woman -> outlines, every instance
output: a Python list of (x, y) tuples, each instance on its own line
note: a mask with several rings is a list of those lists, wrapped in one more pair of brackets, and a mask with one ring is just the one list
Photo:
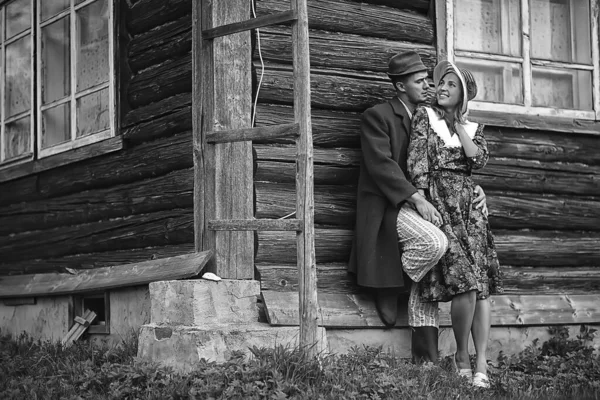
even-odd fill
[[(474, 386), (489, 388), (487, 373), (486, 352), (490, 329), (491, 314), (489, 296), (503, 291), (496, 250), (486, 214), (472, 205), (475, 184), (471, 177), (471, 170), (484, 167), (488, 159), (487, 145), (483, 135), (483, 126), (466, 120), (468, 101), (474, 98), (477, 92), (477, 85), (470, 71), (459, 69), (451, 62), (442, 61), (434, 69), (434, 81), (436, 85), (436, 98), (431, 107), (420, 107), (413, 116), (411, 138), (408, 154), (408, 171), (415, 187), (434, 205), (442, 216), (441, 228), (449, 239), (449, 248), (436, 267), (429, 272), (421, 282), (422, 296), (427, 301), (452, 301), (451, 308), (452, 325), (457, 347), (454, 359), (459, 374), (472, 379)], [(473, 335), (476, 352), (475, 376), (471, 369), (468, 351), (469, 332)]]

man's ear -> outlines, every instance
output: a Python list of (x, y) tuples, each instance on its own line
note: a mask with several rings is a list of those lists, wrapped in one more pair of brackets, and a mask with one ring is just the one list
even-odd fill
[(405, 92), (406, 91), (404, 86), (404, 82), (400, 81), (397, 81), (394, 85), (396, 90), (401, 92)]

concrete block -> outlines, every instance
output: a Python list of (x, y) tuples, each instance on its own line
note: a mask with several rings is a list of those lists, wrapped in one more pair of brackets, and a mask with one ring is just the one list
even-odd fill
[(153, 282), (149, 284), (151, 308), (151, 323), (156, 324), (194, 326), (202, 326), (206, 324), (240, 324), (258, 321), (257, 297), (260, 293), (260, 282), (252, 280), (224, 280), (218, 282), (202, 280), (166, 281)]
[[(168, 366), (179, 372), (188, 372), (194, 369), (199, 360), (203, 358), (210, 361), (225, 362), (230, 358), (233, 351), (241, 351), (250, 357), (251, 353), (248, 349), (254, 346), (272, 348), (279, 345), (294, 347), (298, 346), (299, 327), (272, 327), (267, 324), (253, 323), (255, 324), (202, 327), (170, 326), (151, 324), (142, 326), (139, 337), (138, 358), (158, 362), (163, 365)], [(318, 336), (323, 339), (317, 344), (319, 352), (326, 352), (328, 347), (324, 328), (318, 328)]]

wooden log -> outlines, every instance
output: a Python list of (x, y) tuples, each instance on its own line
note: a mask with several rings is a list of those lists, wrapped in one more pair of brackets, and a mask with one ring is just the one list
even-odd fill
[[(600, 198), (582, 197), (486, 191), (488, 208), (490, 213), (490, 222), (492, 229), (547, 229), (600, 231)], [(340, 227), (352, 227), (355, 221), (356, 205), (356, 190), (355, 186), (331, 185), (315, 185), (315, 223)], [(294, 211), (295, 186), (289, 183), (255, 182), (256, 202), (256, 218), (278, 218)]]
[(32, 175), (5, 182), (0, 183), (0, 192), (3, 194), (0, 197), (0, 206), (11, 204), (23, 201), (30, 198), (35, 198), (37, 195), (37, 189), (38, 175)]
[(127, 129), (123, 133), (123, 137), (128, 141), (134, 143), (139, 143), (154, 140), (163, 137), (190, 131), (192, 128), (192, 114), (190, 105), (182, 108), (172, 113), (162, 116), (150, 121), (140, 123)]
[[(492, 157), (484, 169), (474, 171), (474, 180), (486, 190), (503, 191), (520, 191), (526, 193), (540, 193), (566, 195), (600, 196), (600, 187), (595, 165), (585, 169), (583, 173), (572, 172), (573, 166), (568, 164), (545, 163), (539, 162), (531, 163), (524, 160), (518, 160)], [(360, 151), (353, 149), (320, 149), (315, 151), (315, 183), (320, 184), (345, 184), (357, 182)], [(257, 169), (255, 180), (278, 182), (289, 182), (294, 166), (291, 162), (290, 147), (284, 145), (280, 146), (256, 145), (255, 149), (257, 153)], [(339, 165), (346, 165), (352, 167), (340, 169)]]
[(298, 19), (297, 12), (293, 10), (282, 11), (282, 12), (249, 19), (238, 22), (229, 23), (211, 28), (202, 31), (202, 39), (207, 40), (230, 35), (236, 33), (263, 28), (271, 25), (282, 24), (290, 24)]
[[(563, 163), (555, 168), (561, 168), (566, 164), (566, 168), (575, 172), (586, 173), (588, 167), (600, 165), (600, 137), (596, 136), (573, 133), (565, 134), (553, 132), (515, 128), (500, 128), (492, 126), (486, 126), (485, 133), (491, 155), (497, 158), (513, 158), (517, 157), (522, 160), (534, 160), (549, 163), (545, 165), (552, 167), (552, 163)], [(337, 147), (360, 148), (360, 112), (341, 112), (332, 110), (312, 109), (314, 141), (315, 146), (324, 147)], [(258, 103), (256, 125), (282, 124), (292, 122), (293, 109), (287, 106), (263, 103)], [(278, 141), (273, 140), (268, 143), (282, 143), (293, 144), (293, 142), (284, 140)]]
[(193, 170), (189, 168), (176, 171), (157, 177), (109, 187), (75, 193), (69, 195), (0, 207), (0, 236), (35, 230), (45, 230), (61, 226), (75, 225), (107, 219), (117, 218), (179, 208), (192, 208)]
[[(596, 294), (584, 295), (499, 295), (490, 297), (492, 321), (493, 326), (569, 324), (596, 323), (600, 314), (600, 296)], [(361, 294), (333, 294), (321, 293), (318, 298), (320, 319), (319, 325), (329, 328), (358, 328), (379, 327), (383, 326), (375, 308), (374, 300), (369, 296)], [(294, 293), (263, 291), (262, 295), (269, 323), (275, 326), (291, 326), (298, 325), (299, 316), (297, 312), (298, 296)], [(451, 326), (450, 313), (450, 303), (440, 303), (440, 326)], [(396, 326), (407, 326), (406, 309), (400, 308)]]
[(133, 71), (137, 72), (141, 70), (163, 62), (169, 59), (178, 58), (190, 52), (192, 42), (191, 29), (192, 25), (191, 20), (191, 15), (189, 13), (176, 20), (171, 21), (156, 27), (151, 30), (135, 36), (131, 40), (128, 53), (128, 62)]
[[(384, 38), (392, 40), (401, 40), (429, 44), (433, 43), (434, 38), (432, 21), (426, 16), (389, 7), (364, 3), (357, 3), (341, 0), (314, 0), (308, 2), (309, 28)], [(278, 12), (289, 10), (289, 3), (275, 0), (261, 0), (256, 2), (256, 10), (257, 16), (268, 15)]]
[(211, 251), (181, 255), (174, 257), (116, 266), (99, 268), (91, 270), (79, 271), (74, 274), (47, 274), (23, 275), (4, 277), (0, 282), (0, 297), (11, 297), (72, 294), (113, 289), (148, 284), (156, 281), (181, 279), (194, 277), (198, 275), (206, 263), (213, 255)]
[(208, 132), (206, 135), (206, 143), (225, 143), (243, 141), (266, 140), (281, 137), (288, 137), (297, 138), (299, 129), (299, 125), (295, 123), (291, 123), (287, 124), (267, 126), (253, 128), (237, 129), (225, 131), (221, 130), (221, 131)]
[(67, 166), (44, 172), (38, 176), (37, 189), (36, 193), (27, 197), (21, 196), (19, 201), (27, 201), (64, 195), (94, 188), (111, 186), (162, 175), (175, 170), (192, 167), (191, 132), (181, 134), (134, 146), (123, 151), (105, 156), (93, 158), (77, 164), (76, 168)]
[[(501, 265), (526, 266), (589, 266), (600, 265), (600, 253), (598, 249), (600, 234), (596, 232), (525, 231), (521, 232), (499, 230), (495, 232), (495, 240)], [(338, 229), (316, 229), (316, 255), (318, 263), (341, 262), (348, 262), (353, 234), (352, 230)], [(258, 232), (259, 245), (256, 259), (257, 263), (265, 262), (290, 264), (296, 262), (295, 255), (288, 250), (294, 245), (295, 235), (290, 232), (273, 233), (267, 232)]]
[(129, 84), (127, 93), (130, 106), (136, 108), (156, 102), (181, 93), (190, 92), (192, 80), (192, 68), (191, 55), (187, 54), (182, 57), (145, 70), (132, 78)]
[(403, 10), (413, 10), (421, 13), (426, 15), (430, 10), (430, 0), (367, 0), (352, 0), (362, 3), (367, 3), (383, 5), (390, 7), (397, 8)]
[(3, 253), (3, 262), (8, 263), (18, 261), (47, 257), (58, 257), (72, 254), (96, 252), (151, 246), (162, 246), (193, 242), (193, 215), (191, 209), (176, 209), (147, 214), (132, 215), (128, 217), (71, 226), (54, 228), (49, 230), (34, 231), (8, 236), (0, 237), (0, 247)]
[(48, 258), (40, 258), (8, 263), (4, 263), (0, 264), (0, 275), (8, 275), (31, 274), (57, 272), (65, 273), (70, 270), (91, 269), (151, 260), (176, 256), (194, 252), (194, 247), (193, 243), (185, 243), (185, 244), (156, 247), (147, 247), (135, 249), (117, 250), (110, 250), (105, 252), (78, 254), (60, 257)]
[[(396, 53), (412, 50), (418, 52), (427, 68), (432, 71), (437, 62), (435, 47), (431, 45), (367, 37), (351, 34), (341, 34), (315, 30), (310, 30), (310, 51), (311, 67), (330, 68), (340, 68), (354, 70), (386, 72), (388, 67), (388, 61)], [(261, 51), (263, 59), (276, 63), (285, 64), (291, 64), (291, 37), (290, 30), (280, 27), (269, 27), (260, 30)], [(255, 48), (254, 58), (258, 59), (258, 48)]]
[(129, 21), (128, 26), (130, 33), (137, 34), (148, 31), (168, 22), (176, 20), (187, 15), (191, 15), (191, 2), (187, 0), (171, 0), (167, 1), (161, 0), (139, 0), (131, 6), (128, 17)]
[[(313, 142), (314, 146), (329, 148), (335, 147), (360, 148), (360, 114), (356, 113), (350, 113), (327, 110), (321, 110), (312, 108), (312, 112)], [(256, 126), (268, 126), (289, 123), (293, 123), (293, 108), (289, 106), (261, 103), (257, 103)], [(268, 143), (274, 143), (295, 145), (295, 140), (287, 138), (277, 138), (279, 139), (260, 140), (254, 141), (255, 144)]]
[[(315, 224), (322, 225), (331, 225), (341, 227), (353, 227), (355, 222), (356, 202), (356, 188), (352, 186), (332, 185), (315, 185), (314, 193), (315, 199)], [(256, 218), (281, 218), (295, 211), (295, 184), (291, 183), (285, 184), (276, 184), (264, 182), (255, 182), (256, 202)]]
[(121, 127), (124, 128), (128, 128), (134, 125), (150, 121), (163, 116), (174, 113), (183, 109), (191, 106), (191, 93), (182, 93), (136, 109), (129, 112), (124, 116)]
[[(597, 272), (597, 267), (519, 267), (503, 266), (505, 294), (594, 294), (600, 290), (600, 276)], [(365, 288), (357, 286), (354, 276), (348, 273), (346, 263), (317, 264), (317, 279), (319, 293), (346, 293), (350, 294), (365, 292)], [(259, 272), (262, 290), (293, 292), (297, 291), (298, 275), (294, 264), (259, 263), (255, 266)]]
[[(393, 87), (387, 76), (381, 73), (362, 73), (349, 70), (329, 70), (317, 68), (311, 68), (311, 93), (312, 107), (345, 111), (356, 111), (361, 112), (369, 107), (389, 99), (394, 96)], [(265, 70), (259, 95), (259, 102), (292, 105), (292, 71), (290, 66), (279, 64), (275, 65), (267, 64)]]

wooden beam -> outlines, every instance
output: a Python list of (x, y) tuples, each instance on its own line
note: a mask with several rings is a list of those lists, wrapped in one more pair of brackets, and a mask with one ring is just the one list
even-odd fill
[(25, 297), (81, 293), (147, 284), (154, 281), (183, 279), (197, 276), (208, 261), (213, 256), (211, 251), (204, 252), (117, 266), (99, 268), (91, 270), (78, 270), (75, 274), (67, 273), (54, 273), (27, 275), (0, 276), (0, 298)]
[[(492, 326), (519, 326), (596, 323), (600, 321), (600, 295), (596, 294), (582, 295), (497, 295), (490, 298), (492, 321)], [(384, 327), (377, 313), (373, 298), (365, 294), (351, 294), (319, 293), (319, 325), (328, 328), (363, 328)], [(277, 292), (263, 291), (262, 295), (269, 323), (274, 326), (297, 326), (299, 321), (298, 310), (298, 294), (294, 292)], [(450, 313), (450, 303), (440, 303), (440, 326), (451, 326)], [(399, 311), (397, 327), (407, 326), (406, 299), (403, 299)]]
[(293, 78), (295, 122), (299, 124), (299, 138), (297, 142), (296, 175), (296, 216), (303, 224), (301, 232), (297, 232), (297, 248), (299, 284), (299, 299), (300, 331), (299, 344), (311, 355), (316, 355), (318, 338), (317, 333), (317, 284), (315, 250), (313, 155), (311, 112), (311, 89), (307, 0), (291, 0), (292, 8), (297, 12), (298, 20), (293, 24), (292, 33), (294, 74)]
[(229, 35), (231, 34), (259, 28), (272, 25), (279, 24), (289, 23), (297, 20), (296, 12), (290, 10), (251, 19), (239, 22), (224, 25), (202, 31), (202, 39), (213, 39), (217, 37)]
[(297, 219), (285, 219), (280, 220), (276, 219), (254, 219), (252, 220), (210, 220), (208, 224), (209, 229), (215, 230), (232, 231), (301, 231), (303, 227), (302, 221)]
[(290, 137), (294, 138), (298, 136), (298, 131), (299, 127), (297, 123), (290, 124), (286, 124), (253, 128), (208, 132), (206, 135), (206, 143), (223, 143), (243, 141), (265, 140), (268, 139), (286, 137)]

